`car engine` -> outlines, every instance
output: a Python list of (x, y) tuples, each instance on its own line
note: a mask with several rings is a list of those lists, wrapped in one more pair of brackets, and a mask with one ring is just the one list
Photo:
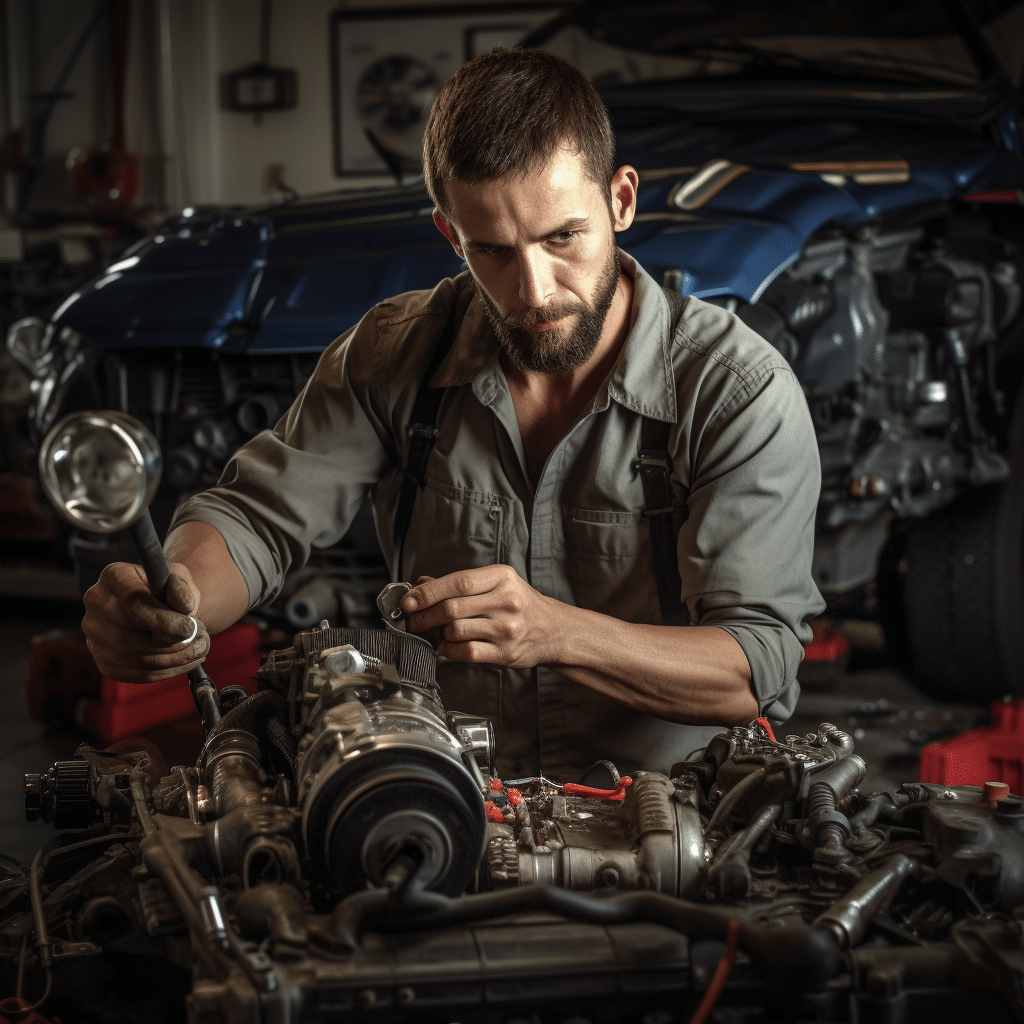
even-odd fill
[(1007, 399), (996, 380), (997, 344), (1021, 311), (1021, 291), (1016, 247), (985, 232), (980, 223), (964, 216), (937, 222), (922, 217), (922, 223), (899, 227), (878, 224), (852, 235), (834, 230), (811, 241), (788, 267), (768, 285), (755, 305), (727, 298), (709, 300), (729, 308), (782, 352), (803, 384), (818, 437), (822, 474), (814, 563), (815, 582), (828, 598), (871, 582), (892, 520), (924, 518), (963, 491), (1006, 479), (1009, 471), (994, 424), (1005, 414)]
[(397, 629), (331, 628), (325, 621), (264, 658), (256, 694), (222, 693), (222, 719), (210, 730), (197, 764), (168, 769), (146, 741), (125, 741), (106, 752), (83, 745), (76, 758), (25, 779), (26, 815), (58, 829), (25, 871), (10, 864), (0, 875), (0, 987), (21, 997), (11, 1019), (99, 1022), (191, 1020), (192, 1024), (352, 1021), (705, 1021), (825, 1021), (962, 1021), (969, 1012), (990, 1021), (1023, 1020), (1024, 803), (999, 783), (980, 788), (908, 784), (891, 793), (861, 793), (865, 769), (849, 735), (826, 723), (814, 733), (776, 738), (764, 719), (715, 736), (699, 759), (623, 777), (605, 761), (577, 782), (494, 778), (494, 734), (488, 721), (444, 710), (436, 682), (436, 655), (428, 644)]

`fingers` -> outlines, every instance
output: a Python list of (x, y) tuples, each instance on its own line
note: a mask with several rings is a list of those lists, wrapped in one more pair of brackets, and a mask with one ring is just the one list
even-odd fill
[(149, 591), (145, 575), (139, 566), (115, 562), (105, 567), (97, 584), (84, 594), (85, 615), (81, 626), (100, 672), (112, 678), (134, 683), (151, 682), (186, 672), (200, 663), (209, 650), (209, 636), (199, 621), (182, 612), (198, 610), (198, 594), (185, 568), (177, 566), (168, 583), (167, 598), (178, 610), (167, 607), (156, 600)]
[(168, 579), (165, 594), (166, 602), (170, 608), (186, 615), (192, 615), (198, 604), (197, 599), (189, 582), (177, 573), (172, 572)]
[(455, 643), (444, 641), (437, 648), (438, 655), (452, 660), (475, 664), (503, 665), (508, 664), (501, 648), (489, 643), (478, 641)]
[(511, 567), (504, 565), (492, 565), (458, 572), (435, 579), (421, 577), (416, 586), (401, 599), (400, 606), (405, 615), (431, 607), (442, 601), (455, 598), (462, 598), (485, 594), (514, 581), (521, 582), (520, 578)]
[(410, 632), (420, 634), (440, 628), (441, 641), (437, 648), (439, 654), (454, 660), (505, 665), (516, 667), (531, 667), (544, 661), (549, 654), (552, 617), (549, 604), (508, 565), (493, 565), (450, 574), (438, 579), (422, 581), (401, 600)]
[(411, 632), (422, 633), (437, 627), (441, 627), (460, 619), (474, 618), (488, 615), (494, 608), (493, 596), (489, 593), (467, 597), (453, 597), (442, 600), (425, 608), (424, 610), (407, 615), (407, 622)]
[(113, 643), (106, 637), (99, 638), (87, 636), (87, 645), (102, 673), (110, 678), (129, 683), (149, 683), (183, 674), (198, 666), (209, 652), (209, 634), (201, 628), (193, 643), (170, 649), (147, 646), (138, 635), (125, 630)]
[[(179, 640), (188, 638), (193, 633), (193, 624), (189, 616), (160, 603), (149, 591), (145, 575), (141, 567), (124, 563), (114, 563), (105, 567), (96, 585), (86, 592), (83, 599), (87, 610), (124, 628), (156, 631)], [(173, 590), (177, 598), (181, 598), (180, 584), (176, 583)]]

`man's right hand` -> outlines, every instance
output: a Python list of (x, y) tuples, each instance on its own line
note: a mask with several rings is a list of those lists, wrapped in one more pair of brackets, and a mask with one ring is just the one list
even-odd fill
[(83, 600), (86, 610), (82, 625), (88, 647), (102, 673), (108, 677), (129, 683), (148, 683), (182, 674), (199, 665), (209, 651), (209, 636), (201, 621), (194, 640), (186, 645), (183, 641), (193, 634), (193, 623), (189, 616), (195, 617), (199, 609), (200, 594), (187, 568), (182, 563), (172, 562), (166, 593), (167, 607), (156, 600), (149, 591), (144, 570), (139, 566), (126, 563), (111, 563), (104, 568), (97, 583), (85, 593)]

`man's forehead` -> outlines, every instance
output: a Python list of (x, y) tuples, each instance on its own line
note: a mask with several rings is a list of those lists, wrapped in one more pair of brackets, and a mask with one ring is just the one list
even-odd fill
[(568, 159), (550, 160), (542, 167), (525, 174), (472, 182), (454, 181), (447, 186), (449, 222), (463, 235), (467, 230), (474, 235), (493, 226), (492, 212), (506, 209), (519, 210), (541, 234), (563, 229), (571, 219), (580, 222), (589, 220), (594, 202), (604, 206), (604, 191), (583, 172), (582, 159), (573, 154), (572, 159), (580, 163), (575, 167)]

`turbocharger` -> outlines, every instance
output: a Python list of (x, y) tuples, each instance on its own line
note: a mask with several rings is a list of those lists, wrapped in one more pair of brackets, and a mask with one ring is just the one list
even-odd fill
[(493, 733), (486, 722), (445, 715), (435, 683), (436, 657), (432, 648), (415, 637), (377, 630), (338, 630), (323, 626), (297, 634), (294, 647), (271, 654), (260, 669), (261, 683), (287, 692), (294, 734), (300, 735), (295, 758), (296, 806), (302, 843), (310, 862), (311, 872), (331, 901), (365, 886), (416, 886), (453, 896), (470, 888), (485, 848), (484, 782), (477, 758), (486, 766), (493, 761)]

